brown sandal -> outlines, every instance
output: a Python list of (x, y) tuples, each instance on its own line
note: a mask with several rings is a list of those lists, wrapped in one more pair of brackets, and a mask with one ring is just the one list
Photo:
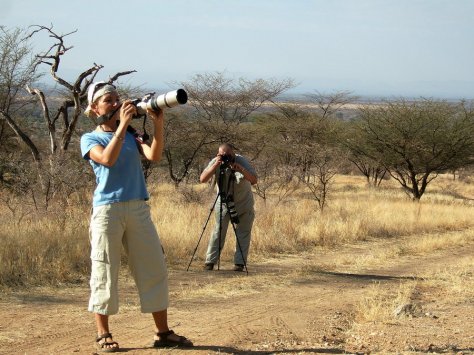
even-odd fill
[[(155, 334), (157, 335), (159, 339), (158, 340), (154, 340), (153, 346), (154, 348), (175, 347), (192, 347), (193, 343), (188, 339), (186, 337), (175, 334), (173, 330), (168, 330), (167, 332), (157, 333)], [(178, 338), (177, 340), (171, 339), (170, 340), (170, 335), (174, 335), (173, 334)]]
[[(119, 349), (118, 343), (114, 341), (110, 342), (105, 341), (108, 337), (112, 339), (112, 334), (110, 333), (105, 333), (97, 337), (95, 343), (96, 350), (100, 352), (107, 352), (105, 353), (117, 352)], [(99, 341), (104, 340), (104, 343)]]

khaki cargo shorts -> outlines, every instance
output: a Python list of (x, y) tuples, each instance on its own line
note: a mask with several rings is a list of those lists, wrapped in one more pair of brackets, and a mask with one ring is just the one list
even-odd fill
[(150, 313), (166, 309), (168, 305), (168, 286), (167, 271), (163, 251), (159, 237), (151, 218), (149, 205), (144, 200), (135, 200), (94, 207), (92, 213), (90, 228), (91, 256), (91, 277), (90, 282), (91, 294), (88, 310), (92, 312), (107, 315), (117, 314), (119, 308), (118, 291), (118, 279), (121, 256), (121, 249), (123, 245), (128, 256), (129, 266), (138, 290), (142, 312)]

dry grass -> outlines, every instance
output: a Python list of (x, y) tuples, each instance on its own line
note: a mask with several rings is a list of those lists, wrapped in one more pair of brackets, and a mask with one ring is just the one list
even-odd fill
[(376, 267), (380, 268), (389, 267), (399, 261), (398, 257), (413, 255), (434, 255), (439, 251), (461, 246), (474, 242), (474, 230), (470, 229), (464, 229), (466, 230), (426, 233), (414, 237), (410, 235), (397, 238), (391, 246), (385, 244), (382, 248), (373, 247), (368, 254), (358, 255), (357, 257), (345, 255), (340, 256), (336, 255), (333, 259), (333, 264), (327, 266), (332, 269), (350, 269), (351, 272), (358, 272)]
[[(406, 245), (358, 260), (361, 267), (387, 257), (410, 253), (423, 253), (472, 240), (473, 236), (468, 229), (474, 226), (473, 207), (470, 199), (474, 194), (472, 186), (462, 181), (453, 181), (448, 177), (440, 177), (432, 183), (433, 193), (428, 192), (419, 203), (412, 202), (394, 182), (384, 181), (382, 189), (367, 188), (364, 178), (352, 176), (337, 176), (325, 212), (321, 215), (315, 202), (304, 191), (300, 191), (284, 203), (278, 203), (277, 198), (270, 198), (265, 202), (256, 197), (256, 218), (254, 226), (250, 256), (251, 261), (277, 254), (299, 253), (317, 247), (335, 248), (339, 245), (375, 238), (414, 237)], [(69, 207), (60, 217), (26, 218), (20, 223), (9, 216), (8, 210), (0, 210), (0, 219), (3, 223), (1, 232), (2, 244), (0, 248), (0, 285), (19, 285), (72, 282), (87, 278), (89, 261), (88, 230), (89, 208)], [(185, 202), (181, 192), (175, 190), (173, 186), (163, 184), (152, 188), (152, 217), (156, 225), (165, 248), (167, 260), (170, 265), (187, 265), (197, 245), (194, 263), (202, 263), (210, 234), (214, 225), (213, 214), (199, 242), (214, 196), (205, 185), (195, 186)], [(222, 261), (232, 260), (235, 243), (233, 232), (229, 227), (227, 242), (222, 255)]]
[(256, 274), (248, 276), (244, 274), (238, 276), (226, 279), (222, 279), (218, 282), (214, 282), (211, 280), (207, 281), (209, 282), (195, 281), (193, 285), (188, 283), (181, 288), (177, 290), (173, 296), (174, 298), (191, 299), (202, 299), (203, 297), (208, 298), (227, 299), (239, 296), (247, 296), (251, 294), (259, 293), (268, 290), (269, 288), (280, 289), (282, 286), (291, 284), (292, 280), (288, 277), (281, 277), (276, 281), (274, 277), (261, 274)]
[[(374, 337), (388, 333), (393, 339), (393, 333), (402, 334), (404, 330), (409, 333), (402, 337), (405, 341), (410, 338), (414, 341), (410, 336), (411, 328), (419, 326), (429, 330), (434, 326), (432, 322), (442, 316), (444, 320), (454, 316), (446, 310), (453, 309), (464, 309), (468, 310), (474, 299), (474, 263), (472, 256), (468, 255), (456, 262), (450, 261), (450, 267), (431, 270), (420, 273), (416, 281), (407, 281), (401, 282), (397, 291), (393, 293), (393, 288), (379, 283), (372, 285), (364, 294), (363, 298), (356, 304), (351, 326), (345, 333), (354, 344), (365, 344), (374, 343)], [(381, 340), (382, 349), (391, 348), (392, 340), (385, 344)], [(374, 351), (383, 351), (373, 344)], [(429, 339), (429, 331), (425, 336)], [(423, 337), (419, 341), (423, 344)], [(447, 344), (440, 347), (449, 347)]]
[(56, 284), (64, 282), (82, 282), (89, 271), (88, 232), (87, 220), (78, 219), (75, 215), (69, 215), (59, 220), (49, 218), (31, 219), (18, 225), (12, 221), (11, 223), (4, 222), (0, 233), (2, 241), (0, 249), (0, 286), (18, 286), (33, 285)]
[(471, 255), (459, 260), (455, 265), (447, 268), (443, 268), (436, 270), (431, 270), (422, 274), (426, 281), (425, 282), (426, 287), (432, 290), (436, 290), (436, 293), (443, 295), (443, 299), (448, 300), (452, 303), (465, 302), (463, 301), (472, 302), (474, 299), (474, 261)]
[[(417, 286), (417, 282), (413, 281), (409, 281), (407, 282), (401, 282), (396, 293), (390, 292), (391, 288), (387, 288), (379, 283), (373, 284), (369, 289), (360, 303), (356, 305), (354, 321), (357, 324), (372, 322), (370, 323), (392, 323), (399, 313), (402, 307), (405, 306), (412, 305), (412, 298)], [(414, 307), (405, 312), (415, 312)]]

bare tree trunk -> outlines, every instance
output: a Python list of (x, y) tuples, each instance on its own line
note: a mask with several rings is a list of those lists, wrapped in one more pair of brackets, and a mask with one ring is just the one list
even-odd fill
[(54, 123), (51, 119), (47, 103), (43, 92), (37, 89), (32, 89), (27, 86), (26, 89), (30, 94), (38, 96), (42, 107), (43, 113), (47, 126), (50, 142), (50, 150), (51, 154), (55, 154), (57, 147), (55, 136), (55, 127)]
[(35, 162), (39, 162), (41, 160), (39, 151), (35, 144), (31, 141), (31, 140), (21, 129), (9, 115), (3, 111), (0, 110), (0, 115), (9, 125), (18, 137), (27, 145), (31, 152), (33, 156), (33, 158)]

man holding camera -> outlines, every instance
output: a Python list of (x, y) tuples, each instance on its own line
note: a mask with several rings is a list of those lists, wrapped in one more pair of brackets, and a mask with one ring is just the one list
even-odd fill
[(251, 237), (251, 231), (255, 215), (254, 210), (254, 200), (251, 185), (257, 184), (257, 175), (254, 169), (247, 159), (241, 155), (235, 153), (232, 145), (225, 143), (219, 146), (218, 153), (216, 157), (211, 160), (206, 168), (201, 174), (200, 179), (201, 183), (208, 182), (214, 175), (218, 186), (218, 197), (215, 204), (216, 208), (215, 216), (216, 218), (216, 224), (209, 243), (206, 258), (205, 269), (210, 271), (214, 269), (214, 265), (218, 262), (221, 250), (223, 249), (228, 226), (230, 220), (236, 227), (235, 231), (237, 240), (236, 245), (236, 250), (234, 256), (234, 271), (243, 271), (247, 263), (247, 258)]

